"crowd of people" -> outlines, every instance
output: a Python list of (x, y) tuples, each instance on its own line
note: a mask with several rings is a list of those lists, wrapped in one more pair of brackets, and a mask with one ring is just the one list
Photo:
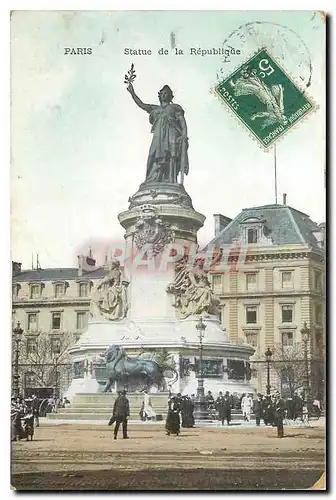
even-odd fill
[[(209, 389), (205, 397), (205, 407), (209, 419), (217, 419), (223, 424), (230, 425), (232, 418), (232, 411), (241, 411), (245, 422), (250, 422), (251, 414), (254, 413), (256, 426), (260, 426), (262, 419), (265, 426), (277, 426), (278, 437), (283, 437), (283, 422), (285, 418), (292, 420), (302, 419), (305, 412), (310, 415), (315, 414), (318, 418), (321, 414), (321, 404), (319, 400), (313, 400), (310, 409), (306, 408), (302, 397), (296, 393), (292, 398), (283, 399), (278, 391), (266, 396), (259, 393), (254, 398), (252, 394), (230, 394), (228, 390), (224, 393), (220, 391), (216, 399)], [(71, 403), (66, 397), (61, 400), (56, 400), (52, 398), (41, 400), (34, 395), (30, 398), (12, 397), (11, 402), (12, 436), (24, 435), (24, 423), (29, 420), (32, 426), (39, 427), (39, 417), (51, 411), (56, 411), (60, 407), (66, 407)], [(178, 436), (181, 428), (189, 428), (194, 427), (195, 423), (194, 415), (195, 395), (190, 396), (179, 393), (173, 396), (170, 392), (168, 400), (168, 408), (165, 426), (167, 435), (173, 434)], [(118, 431), (121, 423), (123, 438), (127, 440), (127, 423), (130, 413), (129, 401), (126, 396), (126, 391), (119, 391), (115, 401), (109, 425), (115, 422), (114, 438), (117, 439)], [(157, 416), (152, 404), (150, 395), (144, 390), (139, 416), (142, 421), (156, 420)]]
[[(301, 398), (296, 399), (293, 405), (293, 400), (284, 401), (281, 397), (279, 392), (275, 392), (272, 396), (264, 396), (258, 393), (256, 398), (253, 398), (253, 394), (242, 394), (239, 402), (240, 408), (243, 414), (244, 421), (249, 422), (253, 411), (255, 418), (256, 426), (260, 426), (262, 418), (265, 426), (269, 425), (277, 427), (277, 434), (279, 438), (283, 437), (283, 422), (285, 417), (294, 419), (302, 414), (302, 402)], [(168, 408), (165, 426), (166, 434), (179, 436), (181, 428), (189, 428), (194, 427), (195, 423), (194, 416), (194, 411), (195, 395), (190, 396), (179, 393), (175, 395), (170, 394), (168, 400)], [(209, 390), (205, 398), (205, 403), (207, 412), (210, 417), (215, 413), (215, 416), (224, 426), (225, 420), (229, 426), (232, 419), (231, 411), (235, 408), (233, 396), (227, 390), (223, 396), (223, 391), (220, 391), (216, 400)], [(130, 412), (129, 403), (126, 397), (126, 391), (120, 391), (114, 405), (113, 412), (109, 424), (116, 423), (114, 431), (114, 438), (117, 439), (118, 429), (122, 422), (123, 438), (128, 438), (127, 433), (127, 422)], [(146, 421), (155, 419), (156, 414), (152, 406), (151, 399), (146, 390), (145, 391), (139, 414), (141, 419)]]
[(37, 397), (34, 395), (30, 398), (25, 399), (21, 396), (13, 397), (11, 399), (11, 440), (14, 441), (30, 437), (32, 439), (34, 432), (34, 423), (37, 428), (39, 425), (39, 405), (40, 403)]

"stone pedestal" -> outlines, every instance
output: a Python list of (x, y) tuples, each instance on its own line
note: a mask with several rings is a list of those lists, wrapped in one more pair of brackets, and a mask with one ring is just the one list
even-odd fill
[[(81, 337), (79, 342), (69, 350), (74, 363), (84, 360), (93, 362), (112, 344), (123, 346), (131, 357), (144, 352), (154, 354), (164, 349), (169, 351), (179, 378), (170, 388), (172, 392), (182, 392), (186, 394), (196, 394), (197, 384), (195, 364), (199, 357), (199, 341), (196, 327), (200, 315), (190, 315), (184, 319), (180, 317), (178, 308), (174, 307), (174, 297), (167, 293), (167, 287), (174, 281), (176, 274), (175, 268), (176, 262), (185, 251), (192, 263), (197, 251), (197, 232), (204, 222), (205, 216), (194, 210), (191, 199), (181, 184), (160, 183), (143, 183), (135, 194), (129, 200), (129, 209), (119, 214), (119, 221), (125, 230), (125, 250), (122, 264), (124, 273), (127, 279), (128, 311), (126, 317), (112, 321), (97, 314), (90, 319), (87, 330)], [(220, 391), (253, 392), (248, 381), (228, 381), (225, 367), (229, 358), (247, 362), (254, 351), (250, 346), (244, 345), (236, 346), (229, 342), (227, 332), (222, 329), (218, 317), (214, 314), (206, 312), (202, 314), (206, 329), (203, 341), (203, 359), (220, 366), (218, 374), (204, 376), (204, 389), (213, 391), (215, 395)], [(80, 389), (80, 384), (76, 378), (68, 391), (88, 392)], [(187, 371), (182, 366), (187, 359), (190, 367)], [(102, 390), (101, 380), (96, 385), (97, 392)]]

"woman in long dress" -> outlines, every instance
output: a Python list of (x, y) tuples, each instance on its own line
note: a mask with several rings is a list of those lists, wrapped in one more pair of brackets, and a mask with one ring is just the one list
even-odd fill
[(168, 411), (165, 425), (166, 433), (167, 435), (174, 434), (179, 435), (180, 431), (180, 419), (179, 415), (181, 410), (181, 403), (179, 397), (174, 396), (169, 399), (168, 404)]
[(151, 402), (151, 399), (147, 391), (144, 392), (143, 407), (142, 411), (143, 413), (143, 419), (146, 420), (150, 420), (155, 418), (156, 416), (155, 410), (154, 412)]
[(160, 90), (158, 94), (160, 105), (148, 104), (143, 103), (135, 93), (133, 86), (130, 82), (127, 89), (130, 93), (135, 103), (142, 109), (149, 113), (149, 121), (152, 126), (151, 130), (153, 137), (148, 156), (146, 178), (146, 182), (160, 182), (164, 181), (169, 182), (176, 183), (178, 174), (188, 174), (189, 167), (187, 150), (188, 148), (187, 127), (184, 115), (184, 111), (181, 106), (172, 102), (173, 96), (172, 90), (167, 84)]

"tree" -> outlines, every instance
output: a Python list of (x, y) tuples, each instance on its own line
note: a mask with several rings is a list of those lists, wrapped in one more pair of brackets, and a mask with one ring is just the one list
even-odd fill
[(293, 397), (296, 390), (301, 389), (304, 385), (306, 373), (305, 374), (304, 346), (300, 343), (296, 343), (292, 346), (284, 346), (279, 344), (274, 347), (273, 355), (272, 359), (273, 359), (272, 367), (278, 375), (282, 383), (287, 385), (291, 397)]
[(30, 381), (29, 385), (33, 385), (41, 387), (59, 387), (59, 365), (66, 363), (69, 359), (67, 351), (70, 346), (74, 343), (74, 336), (68, 332), (64, 332), (54, 335), (43, 332), (39, 332), (36, 336), (27, 337), (23, 340), (21, 348), (21, 364), (23, 365), (25, 373), (30, 377)]

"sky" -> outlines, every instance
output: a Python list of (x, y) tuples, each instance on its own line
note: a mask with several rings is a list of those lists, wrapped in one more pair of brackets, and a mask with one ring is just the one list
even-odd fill
[[(157, 103), (157, 92), (166, 83), (173, 89), (175, 102), (183, 106), (188, 127), (190, 172), (185, 181), (185, 188), (192, 198), (195, 209), (206, 216), (206, 222), (198, 234), (200, 244), (205, 245), (213, 236), (213, 213), (221, 213), (233, 219), (243, 208), (274, 203), (274, 153), (263, 151), (242, 125), (211, 91), (217, 82), (217, 73), (227, 76), (248, 59), (262, 46), (266, 46), (296, 81), (308, 81), (310, 60), (312, 69), (311, 82), (308, 92), (319, 108), (285, 135), (277, 145), (278, 202), (282, 202), (282, 194), (287, 192), (287, 204), (308, 214), (318, 223), (325, 220), (324, 170), (325, 166), (325, 79), (325, 25), (321, 15), (311, 11), (167, 12), (17, 11), (12, 14), (11, 29), (11, 259), (22, 263), (24, 268), (31, 268), (32, 254), (38, 254), (41, 267), (71, 267), (77, 265), (77, 254), (91, 244), (93, 251), (104, 248), (113, 240), (122, 240), (123, 232), (116, 215), (128, 208), (128, 199), (145, 179), (147, 156), (151, 138), (148, 115), (135, 105), (126, 89), (124, 75), (133, 62), (137, 76), (133, 87), (144, 102)], [(194, 56), (189, 53), (190, 48), (220, 48), (224, 42), (242, 51), (224, 63), (220, 55)], [(64, 55), (66, 47), (92, 48), (92, 55)], [(151, 50), (153, 55), (124, 55), (125, 48)], [(258, 34), (247, 35), (246, 24), (254, 22), (259, 29)], [(172, 32), (176, 46), (185, 52), (176, 56), (171, 49)], [(156, 54), (160, 48), (168, 48), (168, 56)]]

